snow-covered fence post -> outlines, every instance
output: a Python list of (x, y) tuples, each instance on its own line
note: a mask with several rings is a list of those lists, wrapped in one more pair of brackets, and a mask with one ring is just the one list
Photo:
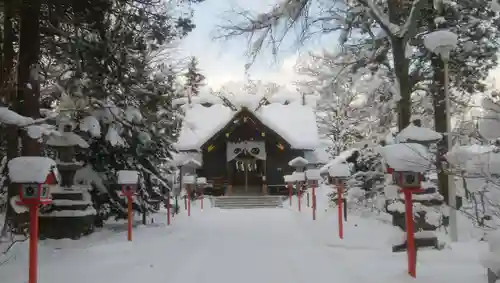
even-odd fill
[(122, 185), (122, 193), (127, 199), (127, 206), (128, 234), (128, 241), (132, 241), (132, 226), (133, 218), (132, 211), (133, 197), (136, 193), (139, 179), (138, 172), (134, 170), (121, 170), (117, 172), (118, 184)]
[(293, 184), (295, 181), (293, 177), (293, 175), (283, 175), (284, 181), (287, 185), (288, 190), (289, 194), (289, 206), (292, 207), (292, 203), (293, 189)]
[(19, 185), (20, 200), (16, 204), (27, 206), (29, 210), (30, 219), (29, 230), (29, 283), (37, 283), (38, 251), (38, 212), (40, 205), (51, 203), (50, 192), (50, 185), (56, 184), (58, 177), (56, 171), (56, 164), (52, 159), (44, 157), (28, 156), (11, 159), (8, 164), (9, 173), (9, 177), (12, 183)]
[(339, 238), (343, 240), (343, 221), (342, 217), (343, 211), (342, 212), (343, 200), (342, 195), (344, 190), (344, 186), (345, 180), (351, 176), (350, 168), (346, 161), (341, 163), (332, 164), (329, 169), (330, 183), (335, 185), (337, 189), (337, 195), (338, 217), (338, 228)]
[(393, 179), (398, 186), (403, 190), (405, 201), (406, 235), (406, 246), (408, 258), (408, 271), (411, 277), (416, 277), (416, 261), (417, 255), (416, 250), (414, 233), (413, 206), (412, 194), (416, 192), (422, 191), (421, 184), (423, 177), (422, 173), (431, 169), (431, 155), (425, 146), (415, 143), (400, 143), (382, 147), (381, 154), (388, 165), (393, 171)]
[(196, 183), (200, 191), (200, 208), (203, 212), (204, 206), (204, 188), (207, 184), (207, 179), (204, 177), (198, 177), (196, 181)]
[(191, 192), (192, 186), (195, 186), (196, 182), (196, 177), (192, 175), (186, 175), (182, 178), (184, 178), (184, 183), (186, 187), (186, 192), (187, 210), (188, 216), (192, 215), (191, 214)]
[[(302, 183), (306, 182), (305, 181), (305, 175), (303, 172), (305, 168), (309, 163), (309, 161), (304, 158), (300, 156), (289, 161), (288, 165), (294, 168), (295, 168), (295, 172), (292, 174), (295, 176), (296, 186), (298, 192), (298, 196), (299, 210), (300, 212), (301, 193), (302, 187)], [(302, 172), (301, 174), (294, 174), (301, 172)]]
[(318, 185), (320, 180), (322, 179), (321, 176), (320, 171), (317, 169), (310, 169), (305, 172), (306, 178), (306, 179), (311, 186), (312, 188), (312, 206), (313, 220), (316, 220), (317, 202), (316, 193), (316, 189)]
[(297, 190), (298, 206), (298, 210), (300, 213), (301, 209), (301, 199), (302, 195), (301, 193), (302, 187), (302, 183), (306, 182), (305, 181), (305, 173), (303, 172), (293, 172), (292, 174), (292, 178), (295, 182)]

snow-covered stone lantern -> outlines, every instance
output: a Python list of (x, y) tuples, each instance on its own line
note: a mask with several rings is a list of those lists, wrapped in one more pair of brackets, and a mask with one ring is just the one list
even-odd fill
[(28, 156), (14, 158), (8, 163), (9, 175), (11, 182), (19, 185), (20, 201), (16, 203), (28, 207), (30, 216), (29, 229), (29, 283), (37, 283), (37, 278), (38, 256), (37, 256), (39, 232), (38, 229), (38, 213), (40, 205), (51, 203), (50, 194), (50, 189), (49, 185), (55, 185), (57, 178), (56, 164), (52, 159), (44, 157)]
[(139, 173), (134, 170), (121, 170), (117, 172), (118, 184), (122, 185), (122, 193), (127, 199), (128, 236), (128, 241), (132, 241), (132, 222), (133, 218), (132, 211), (133, 196), (136, 194), (139, 180)]
[(52, 192), (53, 203), (41, 212), (40, 219), (40, 235), (49, 238), (69, 238), (76, 239), (84, 235), (91, 234), (94, 230), (95, 218), (97, 214), (96, 210), (94, 209), (90, 192), (92, 188), (90, 184), (75, 184), (75, 173), (84, 166), (83, 162), (76, 160), (76, 155), (77, 149), (86, 149), (90, 146), (84, 139), (74, 132), (75, 124), (70, 118), (63, 115), (58, 121), (59, 135), (51, 135), (46, 142), (49, 146), (56, 150), (57, 155), (56, 164), (61, 177), (60, 185), (55, 187)]

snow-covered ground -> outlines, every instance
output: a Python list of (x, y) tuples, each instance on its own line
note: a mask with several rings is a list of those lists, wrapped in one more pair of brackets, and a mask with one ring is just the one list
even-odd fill
[[(270, 209), (229, 210), (209, 209), (208, 201), (204, 211), (200, 211), (198, 203), (194, 204), (191, 217), (187, 217), (184, 211), (173, 221), (173, 225), (168, 227), (161, 223), (162, 214), (155, 216), (157, 224), (137, 227), (134, 231), (134, 242), (127, 242), (124, 229), (107, 230), (78, 241), (42, 241), (40, 249), (40, 282), (61, 283), (69, 280), (73, 283), (104, 282), (109, 283), (156, 282), (185, 283), (198, 282), (217, 283), (234, 282), (269, 283), (286, 282), (393, 283), (419, 282), (432, 283), (455, 283), (486, 282), (485, 272), (479, 262), (479, 254), (485, 247), (473, 242), (456, 244), (442, 251), (419, 251), (417, 279), (411, 279), (406, 273), (406, 257), (404, 253), (395, 254), (391, 252), (388, 240), (393, 233), (393, 227), (373, 219), (350, 215), (345, 226), (345, 239), (341, 242), (337, 237), (335, 209), (319, 214), (317, 220), (313, 222), (307, 208), (301, 213), (289, 208)], [(0, 267), (1, 283), (13, 283), (26, 282), (27, 244), (22, 244), (13, 252), (17, 256)]]

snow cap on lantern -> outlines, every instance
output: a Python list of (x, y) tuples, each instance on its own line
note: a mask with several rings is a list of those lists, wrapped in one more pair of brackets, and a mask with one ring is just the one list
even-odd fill
[(207, 179), (204, 177), (198, 177), (196, 180), (196, 184), (201, 185), (206, 185), (207, 183)]
[(431, 129), (417, 126), (413, 124), (410, 124), (400, 132), (396, 136), (396, 141), (404, 143), (413, 143), (426, 144), (435, 143), (442, 139), (442, 135), (439, 133)]
[(396, 183), (398, 185), (405, 188), (419, 188), (422, 180), (422, 173), (431, 169), (432, 163), (432, 158), (430, 153), (425, 146), (415, 143), (400, 143), (381, 147), (380, 152), (385, 161), (393, 170), (393, 179)]
[(284, 175), (283, 178), (285, 183), (290, 184), (296, 181), (297, 180), (295, 180), (293, 175)]
[(133, 194), (137, 188), (139, 179), (139, 175), (138, 171), (132, 170), (121, 170), (117, 172), (118, 183), (122, 185), (124, 194)]
[(296, 171), (292, 173), (292, 179), (296, 182), (302, 182), (306, 180), (306, 178), (304, 177), (306, 177), (304, 172), (296, 172)]
[(21, 204), (29, 205), (30, 204), (43, 204), (50, 203), (50, 189), (49, 185), (57, 184), (59, 179), (55, 161), (47, 157), (29, 156), (13, 158), (8, 164), (9, 173), (9, 177), (12, 183), (20, 184), (19, 188)]
[(288, 165), (295, 168), (302, 168), (306, 167), (309, 163), (305, 158), (299, 156), (295, 158), (290, 161), (289, 161)]
[(183, 183), (186, 184), (190, 184), (188, 185), (195, 184), (196, 184), (196, 176), (192, 175), (186, 175), (181, 179), (183, 179)]
[(436, 54), (440, 55), (441, 58), (446, 61), (449, 60), (449, 56), (452, 49), (456, 48), (458, 41), (458, 37), (455, 33), (445, 30), (439, 30), (430, 33), (424, 36), (424, 44), (427, 49)]
[(310, 169), (305, 171), (306, 178), (311, 185), (317, 185), (319, 180), (321, 180), (322, 179), (321, 174), (319, 169)]
[(330, 178), (330, 183), (333, 184), (339, 184), (345, 181), (345, 179), (346, 179), (351, 176), (351, 171), (349, 166), (347, 162), (342, 162), (336, 163), (331, 165), (328, 171)]

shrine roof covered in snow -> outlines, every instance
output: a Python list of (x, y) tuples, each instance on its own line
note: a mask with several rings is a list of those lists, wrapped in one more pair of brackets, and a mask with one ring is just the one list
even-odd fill
[(253, 104), (241, 105), (237, 111), (222, 104), (214, 104), (208, 107), (200, 104), (185, 105), (185, 116), (178, 140), (175, 145), (177, 149), (183, 151), (198, 150), (217, 133), (221, 130), (239, 113), (244, 110), (248, 110), (263, 124), (278, 134), (295, 149), (310, 150), (316, 149), (320, 144), (315, 112), (311, 106), (307, 105), (302, 105), (298, 100), (285, 105), (278, 102), (272, 103), (255, 108)]

